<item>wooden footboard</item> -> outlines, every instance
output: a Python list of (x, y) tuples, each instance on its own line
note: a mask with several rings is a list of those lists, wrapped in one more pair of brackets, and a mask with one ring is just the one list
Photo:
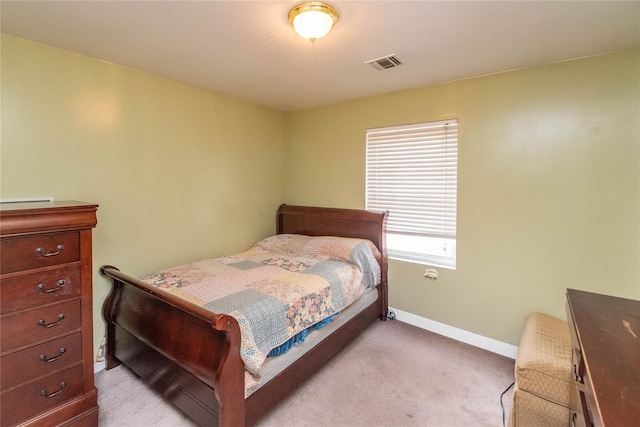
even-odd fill
[[(218, 420), (219, 425), (232, 426), (244, 425), (244, 365), (240, 356), (240, 329), (236, 320), (230, 316), (211, 312), (166, 293), (159, 292), (152, 286), (120, 272), (116, 267), (103, 266), (99, 272), (113, 279), (113, 288), (105, 303), (103, 313), (107, 326), (107, 370), (123, 362), (153, 385), (164, 395), (170, 399), (175, 390), (163, 390), (164, 386), (174, 387), (171, 378), (182, 376), (174, 370), (182, 370), (192, 376), (192, 382), (201, 382), (215, 393), (215, 400), (211, 401), (206, 394), (201, 406), (204, 413)], [(175, 362), (179, 365), (167, 370), (166, 361)], [(182, 387), (190, 388), (185, 383)]]
[(283, 205), (279, 208), (277, 219), (277, 232), (313, 235), (330, 235), (370, 239), (382, 253), (378, 260), (382, 271), (381, 283), (378, 287), (378, 299), (322, 341), (309, 352), (244, 400), (244, 365), (240, 356), (240, 329), (236, 320), (230, 316), (211, 312), (165, 292), (123, 273), (113, 266), (102, 266), (99, 272), (113, 279), (113, 287), (103, 307), (103, 313), (107, 326), (107, 370), (124, 363), (156, 390), (200, 425), (240, 426), (253, 424), (279, 401), (318, 369), (376, 319), (385, 319), (387, 312), (387, 259), (384, 237), (386, 212), (300, 207)]

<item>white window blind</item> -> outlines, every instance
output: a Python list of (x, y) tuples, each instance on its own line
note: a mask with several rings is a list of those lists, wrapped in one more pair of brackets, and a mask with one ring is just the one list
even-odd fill
[(455, 251), (457, 196), (457, 162), (458, 128), (457, 119), (443, 121), (366, 130), (366, 208), (389, 210), (387, 226), (387, 236), (389, 255), (394, 258), (455, 268)]

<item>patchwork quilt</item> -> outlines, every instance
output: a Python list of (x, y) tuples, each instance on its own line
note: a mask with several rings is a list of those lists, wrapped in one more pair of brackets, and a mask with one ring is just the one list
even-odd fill
[(246, 368), (245, 388), (255, 387), (260, 378), (260, 369), (270, 351), (300, 332), (346, 308), (369, 288), (377, 286), (380, 280), (380, 269), (375, 257), (380, 255), (374, 244), (368, 240), (334, 237), (315, 237), (299, 235), (283, 234), (267, 238), (257, 243), (250, 250), (234, 255), (201, 261), (164, 270), (145, 276), (142, 280), (213, 312), (232, 315), (238, 322), (242, 333), (241, 356)]

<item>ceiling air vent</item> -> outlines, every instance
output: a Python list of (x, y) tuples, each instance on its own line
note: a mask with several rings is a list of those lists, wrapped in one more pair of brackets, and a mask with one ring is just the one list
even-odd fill
[(368, 61), (364, 63), (370, 65), (375, 69), (380, 71), (383, 70), (396, 67), (403, 63), (393, 54), (387, 56)]

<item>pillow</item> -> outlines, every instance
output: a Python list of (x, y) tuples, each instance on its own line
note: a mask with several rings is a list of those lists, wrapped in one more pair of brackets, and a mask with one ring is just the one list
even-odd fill
[(363, 273), (363, 283), (368, 287), (375, 287), (380, 281), (380, 267), (375, 258), (381, 258), (380, 253), (377, 248), (371, 241), (364, 239), (329, 236), (311, 236), (295, 234), (282, 234), (269, 237), (255, 244), (252, 249), (273, 252), (295, 257), (298, 256), (313, 257), (317, 256), (330, 258), (347, 262), (357, 265)]

